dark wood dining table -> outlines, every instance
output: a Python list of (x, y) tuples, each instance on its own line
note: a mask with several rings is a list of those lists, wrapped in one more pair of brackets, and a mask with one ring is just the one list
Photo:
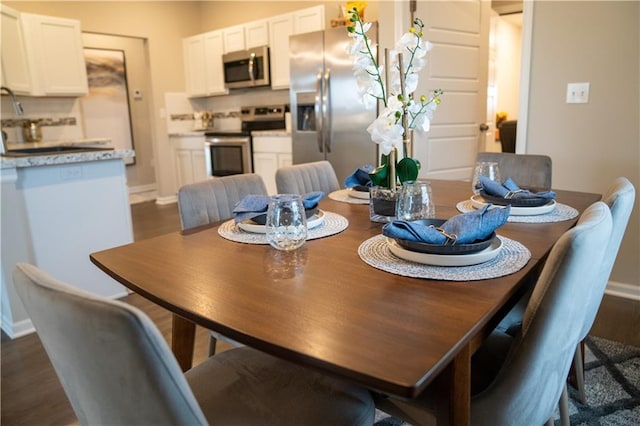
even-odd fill
[[(368, 265), (359, 258), (358, 248), (362, 242), (381, 233), (381, 223), (370, 222), (368, 205), (351, 204), (326, 198), (319, 203), (322, 210), (339, 214), (349, 219), (349, 227), (339, 234), (307, 241), (302, 248), (289, 252), (279, 251), (267, 245), (245, 244), (227, 240), (217, 233), (221, 223), (181, 232), (176, 232), (91, 254), (91, 261), (109, 275), (130, 289), (173, 313), (172, 348), (183, 370), (191, 367), (196, 324), (223, 334), (237, 341), (282, 358), (367, 387), (378, 392), (408, 398), (416, 397), (429, 385), (437, 386), (442, 404), (438, 412), (438, 423), (468, 424), (470, 420), (470, 394), (471, 356), (504, 315), (526, 290), (525, 286), (538, 272), (553, 245), (563, 233), (575, 224), (578, 218), (552, 223), (505, 223), (497, 233), (521, 243), (531, 251), (531, 259), (520, 271), (498, 278), (460, 282), (406, 277), (383, 271)], [(438, 218), (445, 219), (457, 214), (456, 203), (471, 196), (470, 182), (430, 180)], [(600, 198), (599, 194), (557, 191), (557, 201), (581, 211)]]

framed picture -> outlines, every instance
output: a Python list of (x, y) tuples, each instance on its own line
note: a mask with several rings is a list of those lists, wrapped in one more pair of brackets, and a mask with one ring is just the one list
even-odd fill
[[(93, 48), (85, 48), (84, 53), (87, 71), (89, 94), (81, 99), (81, 106), (86, 138), (110, 138), (115, 149), (133, 149), (134, 145), (126, 73), (125, 51)], [(135, 158), (125, 158), (126, 165), (135, 164)]]

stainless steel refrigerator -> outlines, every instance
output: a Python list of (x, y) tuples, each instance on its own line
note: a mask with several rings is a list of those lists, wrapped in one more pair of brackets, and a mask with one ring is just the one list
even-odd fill
[[(342, 186), (346, 177), (357, 168), (368, 164), (376, 166), (378, 161), (377, 146), (371, 139), (366, 129), (377, 116), (376, 108), (367, 110), (359, 100), (356, 82), (352, 69), (352, 59), (347, 50), (350, 42), (346, 27), (340, 27), (318, 32), (290, 36), (290, 94), (293, 150), (293, 163), (297, 164), (328, 159), (332, 164)], [(374, 47), (377, 41), (377, 26), (375, 22), (367, 34), (372, 40)]]

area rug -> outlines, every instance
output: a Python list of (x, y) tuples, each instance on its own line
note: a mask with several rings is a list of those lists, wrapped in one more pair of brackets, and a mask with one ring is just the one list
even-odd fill
[[(629, 426), (635, 426), (640, 425), (640, 348), (623, 344), (600, 338), (589, 336), (586, 341), (585, 362), (585, 379), (587, 404), (581, 404), (577, 398), (577, 391), (569, 386), (570, 406), (570, 422), (572, 426), (602, 425)], [(409, 424), (378, 410), (376, 411), (375, 426), (409, 426)], [(559, 425), (559, 415), (556, 411), (555, 420), (555, 425)]]

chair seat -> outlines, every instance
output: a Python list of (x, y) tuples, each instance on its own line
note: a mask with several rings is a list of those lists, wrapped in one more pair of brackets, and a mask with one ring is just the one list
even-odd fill
[[(374, 420), (374, 403), (368, 390), (346, 382), (340, 381), (247, 347), (241, 347), (219, 353), (185, 373), (186, 378), (208, 421), (212, 424), (235, 424), (250, 425), (267, 424), (290, 425), (372, 425)], [(309, 423), (309, 419), (314, 419), (313, 423)]]

